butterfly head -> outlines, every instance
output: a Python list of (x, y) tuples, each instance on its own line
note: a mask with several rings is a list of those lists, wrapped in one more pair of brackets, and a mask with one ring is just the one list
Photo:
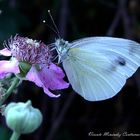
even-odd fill
[(69, 43), (67, 43), (69, 42), (62, 39), (57, 39), (55, 42), (56, 51), (57, 51), (59, 59), (58, 57), (58, 63), (59, 63), (64, 59), (65, 59), (68, 51), (70, 47)]

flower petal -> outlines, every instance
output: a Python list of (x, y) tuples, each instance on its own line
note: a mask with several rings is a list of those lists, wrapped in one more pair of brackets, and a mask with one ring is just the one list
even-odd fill
[(37, 74), (37, 69), (36, 71), (35, 67), (32, 66), (28, 73), (27, 72), (26, 79), (33, 82), (37, 85), (37, 86), (42, 87), (43, 85)]
[(65, 82), (63, 79), (65, 75), (64, 74), (61, 68), (55, 65), (56, 64), (51, 64), (48, 69), (48, 67), (43, 67), (41, 71), (38, 72), (38, 74), (41, 80), (46, 86), (52, 90), (61, 89), (68, 88), (69, 84), (70, 83)]
[(11, 56), (11, 50), (10, 52), (7, 48), (3, 48), (5, 49), (0, 50), (0, 54), (6, 56)]
[(10, 61), (5, 61), (7, 60), (0, 61), (0, 79), (4, 78), (8, 73), (15, 73), (16, 74), (20, 72), (18, 66), (18, 61), (14, 59)]
[(46, 88), (43, 88), (45, 93), (47, 93), (47, 95), (49, 95), (51, 97), (60, 97), (60, 94), (58, 94), (56, 95), (51, 92)]
[(35, 67), (32, 66), (32, 67), (26, 76), (26, 79), (33, 82), (38, 86), (43, 88), (44, 92), (51, 97), (59, 97), (60, 95), (59, 94), (57, 95), (54, 94), (49, 91), (48, 89), (47, 82), (44, 86), (44, 82), (42, 82), (38, 74), (38, 72)]

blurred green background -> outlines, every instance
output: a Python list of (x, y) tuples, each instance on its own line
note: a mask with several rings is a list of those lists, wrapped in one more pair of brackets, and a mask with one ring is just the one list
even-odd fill
[[(47, 44), (54, 42), (57, 36), (48, 26), (48, 25), (54, 28), (47, 11), (50, 10), (62, 37), (66, 40), (70, 41), (84, 37), (93, 36), (110, 36), (128, 38), (140, 42), (140, 0), (0, 0), (0, 49), (3, 49), (3, 41), (18, 33), (21, 36), (25, 36), (45, 42)], [(60, 99), (53, 99), (44, 94), (42, 89), (38, 88), (32, 82), (24, 81), (19, 87), (18, 94), (12, 95), (8, 100), (8, 102), (13, 101), (26, 101), (29, 99), (33, 101), (33, 106), (39, 108), (43, 114), (44, 119), (40, 128), (33, 133), (28, 135), (22, 135), (20, 140), (79, 140), (77, 139), (85, 140), (96, 139), (100, 137), (88, 136), (91, 131), (96, 134), (100, 133), (104, 134), (105, 132), (114, 133), (119, 133), (121, 134), (125, 132), (129, 133), (140, 134), (140, 70), (139, 70), (129, 79), (128, 79), (126, 84), (120, 92), (116, 96), (111, 99), (99, 102), (89, 102), (85, 100), (77, 94), (71, 88), (61, 91), (53, 91), (56, 93), (62, 93)], [(6, 127), (4, 118), (0, 115), (0, 140), (8, 140), (11, 133), (11, 131)], [(120, 139), (124, 140), (130, 137), (109, 137), (102, 137), (102, 139), (115, 140)]]

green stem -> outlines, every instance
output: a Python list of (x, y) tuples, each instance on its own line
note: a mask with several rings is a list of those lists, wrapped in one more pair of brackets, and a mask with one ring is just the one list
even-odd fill
[(10, 139), (11, 140), (18, 140), (20, 136), (20, 134), (14, 131)]
[(19, 78), (15, 77), (15, 78), (11, 85), (3, 97), (0, 102), (0, 107), (5, 101), (11, 94), (18, 84), (19, 84), (20, 80)]

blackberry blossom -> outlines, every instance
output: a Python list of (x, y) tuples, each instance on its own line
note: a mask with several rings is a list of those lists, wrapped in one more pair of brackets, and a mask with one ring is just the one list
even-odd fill
[(14, 58), (15, 56), (18, 61), (23, 61), (27, 62), (31, 64), (47, 64), (47, 66), (50, 62), (51, 57), (52, 57), (49, 49), (44, 43), (36, 41), (37, 40), (33, 40), (26, 37), (24, 38), (25, 37), (21, 37), (17, 35), (13, 38), (11, 37), (8, 41), (8, 43), (4, 42), (4, 46), (9, 50), (10, 50), (12, 56), (13, 56)]
[(59, 95), (55, 95), (49, 91), (49, 89), (54, 90), (68, 88), (69, 84), (63, 80), (64, 76), (65, 76), (61, 68), (51, 62), (52, 56), (48, 46), (41, 42), (27, 38), (28, 37), (21, 37), (17, 35), (16, 36), (12, 38), (12, 37), (6, 42), (4, 42), (5, 49), (0, 50), (0, 54), (6, 56), (11, 56), (11, 58), (9, 61), (5, 60), (1, 60), (0, 63), (1, 68), (0, 71), (0, 79), (4, 78), (8, 73), (13, 73), (17, 76), (18, 76), (24, 73), (24, 75), (22, 75), (22, 79), (27, 80), (34, 82), (37, 86), (42, 87), (45, 93), (52, 97), (59, 97)]

